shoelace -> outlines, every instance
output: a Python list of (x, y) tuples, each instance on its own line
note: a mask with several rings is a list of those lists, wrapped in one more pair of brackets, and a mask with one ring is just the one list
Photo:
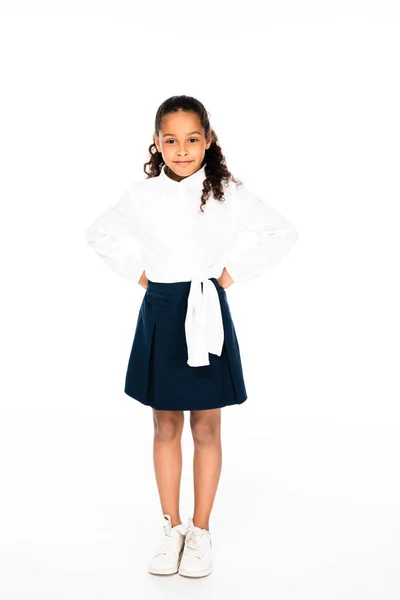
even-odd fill
[(172, 546), (173, 546), (173, 541), (172, 531), (168, 523), (165, 523), (163, 527), (164, 533), (164, 537), (161, 542), (158, 548), (156, 553), (157, 555), (162, 554), (168, 554), (168, 551), (170, 551)]
[(195, 530), (190, 528), (187, 533), (185, 541), (185, 546), (189, 550), (191, 555), (200, 559), (203, 558), (203, 552), (200, 545), (200, 540), (204, 534), (203, 530), (199, 532)]

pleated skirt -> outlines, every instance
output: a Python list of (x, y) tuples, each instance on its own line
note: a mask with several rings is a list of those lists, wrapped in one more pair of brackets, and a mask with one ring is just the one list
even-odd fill
[(187, 364), (188, 357), (185, 330), (187, 303), (191, 282), (187, 281), (167, 283), (149, 281), (139, 312), (126, 373), (124, 393), (142, 403), (157, 410), (183, 411), (212, 409), (242, 403), (247, 399), (239, 346), (226, 292), (219, 284), (216, 278), (210, 278), (217, 290), (221, 308), (224, 332), (224, 342), (221, 356), (209, 353), (209, 365), (198, 367), (192, 367)]

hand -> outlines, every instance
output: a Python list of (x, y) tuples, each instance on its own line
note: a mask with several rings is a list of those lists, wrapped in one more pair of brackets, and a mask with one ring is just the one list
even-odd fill
[(147, 289), (148, 285), (148, 279), (145, 273), (145, 271), (143, 271), (143, 272), (138, 283), (140, 285), (146, 289)]
[(217, 280), (217, 281), (222, 288), (225, 289), (227, 288), (234, 283), (234, 281), (225, 267), (224, 267), (223, 271), (221, 275)]

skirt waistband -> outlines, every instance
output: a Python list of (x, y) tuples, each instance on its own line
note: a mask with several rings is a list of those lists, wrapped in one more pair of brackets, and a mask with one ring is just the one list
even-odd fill
[[(191, 285), (191, 280), (186, 281), (167, 283), (169, 282), (155, 282), (148, 279), (148, 289), (155, 292), (164, 293), (170, 295), (179, 295), (184, 294), (189, 292)], [(216, 279), (217, 278), (212, 277), (207, 279), (214, 281), (217, 287), (220, 287)]]

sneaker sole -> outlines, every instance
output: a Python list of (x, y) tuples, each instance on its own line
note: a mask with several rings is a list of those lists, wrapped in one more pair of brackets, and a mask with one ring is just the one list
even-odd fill
[(178, 573), (178, 569), (176, 569), (170, 568), (172, 569), (164, 570), (148, 569), (148, 571), (150, 574), (157, 575), (170, 575)]
[(179, 575), (186, 577), (190, 577), (194, 578), (199, 577), (204, 577), (209, 575), (212, 571), (212, 566), (211, 566), (207, 569), (205, 569), (201, 571), (186, 571), (180, 568), (179, 569), (178, 571)]

